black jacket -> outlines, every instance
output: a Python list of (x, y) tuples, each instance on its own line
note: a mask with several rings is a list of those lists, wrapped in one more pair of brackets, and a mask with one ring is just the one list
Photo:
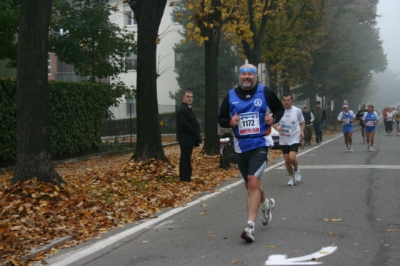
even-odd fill
[[(283, 115), (285, 110), (281, 102), (274, 92), (267, 87), (264, 87), (264, 95), (273, 116), (275, 123), (278, 123)], [(230, 121), (231, 119), (230, 114), (229, 97), (229, 93), (224, 99), (222, 103), (220, 108), (220, 112), (218, 118), (218, 122), (221, 127), (230, 128)], [(255, 94), (257, 86), (251, 90), (244, 90), (239, 87), (235, 88), (235, 91), (239, 98), (244, 100), (250, 98)], [(250, 95), (250, 97), (245, 96)]]
[(185, 103), (181, 103), (177, 111), (177, 137), (180, 145), (187, 145), (198, 146), (202, 142), (200, 134), (200, 126), (194, 114), (192, 109)]

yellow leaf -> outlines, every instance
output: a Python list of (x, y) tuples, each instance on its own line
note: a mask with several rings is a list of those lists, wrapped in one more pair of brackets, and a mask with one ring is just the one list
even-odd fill
[(194, 27), (194, 24), (191, 22), (187, 24), (186, 27), (186, 28), (190, 29)]

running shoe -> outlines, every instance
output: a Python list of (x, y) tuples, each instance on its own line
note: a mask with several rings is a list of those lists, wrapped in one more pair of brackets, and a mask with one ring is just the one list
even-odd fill
[(272, 219), (272, 211), (275, 205), (275, 200), (272, 198), (271, 197), (268, 201), (269, 205), (268, 208), (261, 208), (262, 214), (262, 223), (264, 226), (268, 225), (268, 224)]
[(301, 179), (301, 174), (299, 169), (298, 171), (294, 171), (294, 181), (297, 183), (299, 183)]
[(347, 146), (346, 151), (347, 152), (349, 152), (349, 148)]
[(374, 150), (372, 146), (370, 146), (369, 149), (370, 152), (373, 152)]
[(294, 186), (295, 185), (294, 180), (294, 178), (290, 178), (290, 179), (287, 184), (289, 186)]
[(248, 225), (244, 230), (241, 235), (241, 238), (245, 240), (245, 241), (250, 243), (253, 242), (254, 242), (254, 228), (252, 226)]
[(354, 151), (351, 145), (349, 148), (349, 152), (353, 152)]

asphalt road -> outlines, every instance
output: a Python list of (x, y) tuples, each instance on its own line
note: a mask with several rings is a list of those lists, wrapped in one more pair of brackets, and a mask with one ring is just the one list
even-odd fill
[(347, 265), (360, 265), (387, 266), (400, 265), (400, 138), (396, 134), (385, 136), (381, 125), (378, 129), (374, 153), (367, 151), (366, 144), (362, 143), (359, 128), (354, 131), (353, 153), (346, 153), (343, 137), (339, 134), (326, 139), (318, 146), (314, 144), (300, 151), (298, 158), (302, 175), (301, 184), (291, 187), (286, 186), (288, 177), (280, 159), (270, 163), (262, 179), (268, 197), (273, 197), (276, 201), (272, 222), (267, 226), (263, 226), (259, 219), (256, 224), (255, 242), (250, 244), (243, 241), (239, 236), (246, 225), (246, 192), (240, 178), (212, 194), (206, 195), (182, 208), (166, 210), (156, 219), (141, 222), (117, 231), (111, 232), (103, 237), (70, 249), (66, 249), (47, 260), (48, 265), (86, 265), (90, 266), (115, 265), (121, 266), (206, 265), (216, 266), (223, 265), (314, 265), (319, 264), (328, 266)]

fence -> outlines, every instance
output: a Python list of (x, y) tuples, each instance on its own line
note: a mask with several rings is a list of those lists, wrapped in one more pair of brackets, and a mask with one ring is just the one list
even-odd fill
[[(137, 126), (136, 119), (136, 106), (132, 103), (120, 104), (120, 108), (114, 108), (110, 109), (114, 118), (119, 117), (124, 117), (121, 119), (108, 119), (103, 122), (102, 133), (101, 135), (102, 139), (102, 144), (100, 148), (101, 151), (109, 151), (134, 148), (136, 143)], [(176, 135), (176, 112), (177, 106), (173, 105), (158, 105), (159, 113), (159, 126), (162, 135)], [(201, 130), (204, 130), (204, 115), (202, 111), (198, 110), (194, 110), (195, 114), (199, 121)]]

